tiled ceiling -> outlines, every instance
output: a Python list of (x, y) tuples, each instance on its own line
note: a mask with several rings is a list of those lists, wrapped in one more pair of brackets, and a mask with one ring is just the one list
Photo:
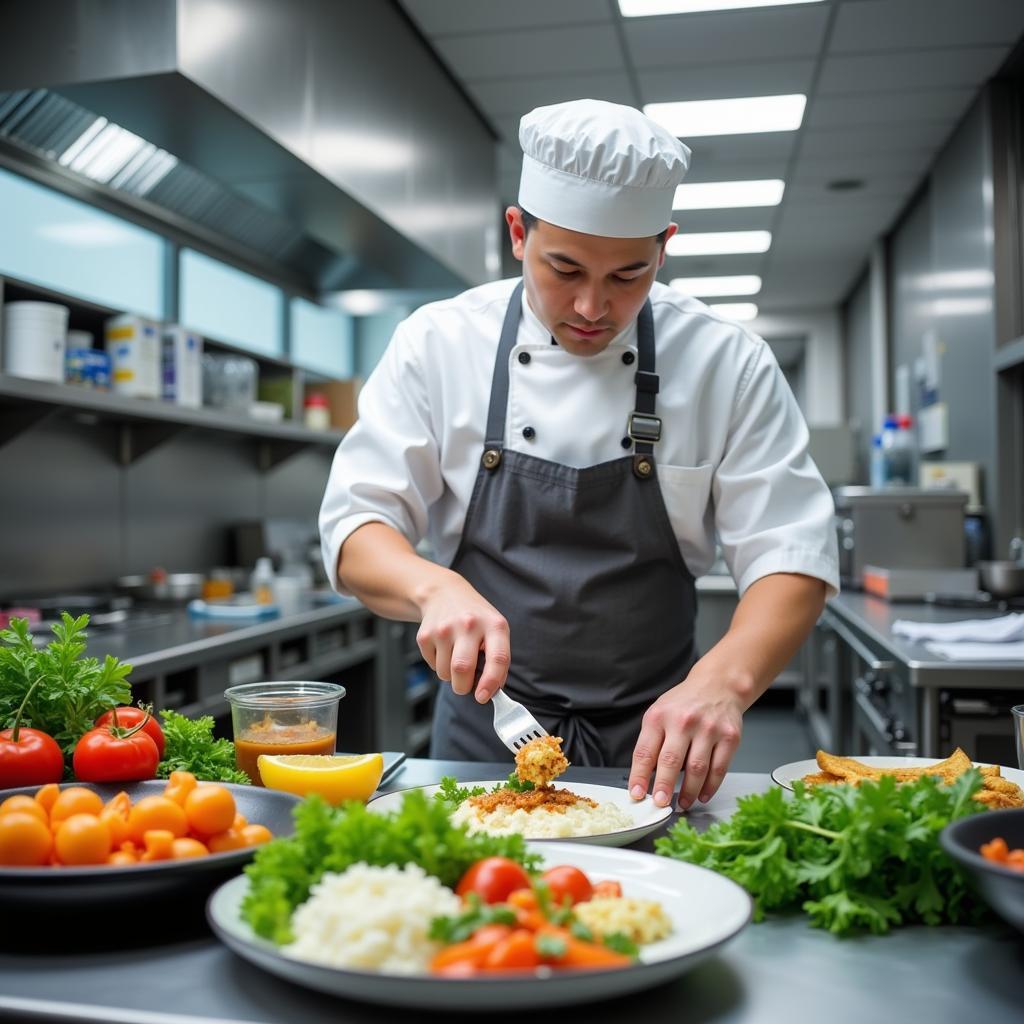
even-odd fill
[[(809, 97), (802, 127), (795, 132), (686, 139), (694, 154), (688, 182), (782, 177), (788, 185), (781, 206), (764, 209), (679, 212), (682, 231), (771, 229), (774, 243), (765, 255), (670, 258), (660, 277), (759, 273), (765, 283), (756, 301), (764, 311), (828, 306), (842, 300), (861, 270), (872, 243), (892, 225), (985, 81), (996, 72), (1024, 31), (1024, 0), (838, 0), (769, 8), (623, 19), (614, 0), (399, 0), (499, 136), (500, 195), (504, 204), (516, 200), (520, 163), (517, 119), (534, 106), (587, 96), (641, 107), (648, 102), (801, 93)], [(835, 192), (828, 184), (840, 179), (862, 180), (860, 189)]]

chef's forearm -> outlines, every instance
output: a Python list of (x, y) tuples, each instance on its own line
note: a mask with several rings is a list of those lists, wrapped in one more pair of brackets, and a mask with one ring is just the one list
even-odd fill
[(826, 589), (823, 581), (805, 575), (780, 573), (763, 577), (751, 585), (740, 600), (727, 633), (694, 667), (691, 674), (714, 679), (734, 692), (745, 710), (759, 698), (795, 654), (815, 624), (824, 606)]
[(421, 620), (423, 605), (432, 593), (451, 580), (451, 571), (418, 555), (405, 537), (391, 527), (379, 522), (370, 522), (355, 530), (343, 543), (338, 562), (338, 575), (340, 582), (374, 613), (395, 620), (417, 622)]

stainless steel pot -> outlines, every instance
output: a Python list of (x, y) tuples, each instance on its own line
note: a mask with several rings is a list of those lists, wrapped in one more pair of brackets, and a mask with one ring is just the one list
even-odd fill
[(166, 601), (187, 601), (201, 596), (205, 577), (200, 573), (171, 573), (156, 581), (145, 575), (135, 575), (122, 577), (117, 580), (118, 589), (140, 599), (150, 599)]
[(1009, 598), (1024, 595), (1024, 565), (1014, 561), (1004, 560), (982, 561), (978, 564), (982, 589), (997, 598)]

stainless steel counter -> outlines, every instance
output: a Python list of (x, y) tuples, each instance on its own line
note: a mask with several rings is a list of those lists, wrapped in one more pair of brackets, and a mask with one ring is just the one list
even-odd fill
[[(762, 1024), (766, 1022), (856, 1024), (872, 1020), (960, 1024), (976, 1018), (990, 1024), (1015, 1024), (1020, 1018), (1020, 980), (1024, 975), (1024, 941), (998, 922), (984, 928), (906, 928), (885, 936), (841, 940), (811, 928), (800, 916), (750, 925), (738, 938), (675, 982), (629, 997), (586, 1006), (587, 1021), (620, 1024), (625, 1020)], [(406, 1014), (330, 998), (278, 980), (236, 957), (212, 938), (197, 911), (192, 921), (181, 907), (168, 920), (147, 912), (129, 927), (118, 925), (127, 940), (111, 946), (101, 920), (82, 924), (79, 951), (26, 953), (15, 924), (0, 930), (0, 1019), (72, 1021), (114, 1020), (131, 1024), (214, 1024), (222, 1021), (321, 1024), (390, 1022), (399, 1019), (451, 1020), (451, 1015)], [(444, 773), (465, 779), (504, 776), (509, 765), (480, 765), (412, 760), (387, 789), (434, 783)], [(699, 828), (730, 815), (739, 796), (769, 788), (768, 776), (731, 773), (717, 796), (689, 819)], [(622, 784), (622, 772), (610, 769), (570, 769), (569, 780)], [(521, 1020), (521, 1015), (497, 1006), (487, 1019)], [(76, 935), (58, 934), (53, 944), (75, 943)], [(651, 851), (654, 837), (646, 837), (635, 848)]]

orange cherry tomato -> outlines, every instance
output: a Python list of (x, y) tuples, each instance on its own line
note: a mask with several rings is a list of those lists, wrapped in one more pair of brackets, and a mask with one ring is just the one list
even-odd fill
[(239, 829), (233, 828), (211, 836), (205, 841), (211, 853), (221, 853), (246, 848), (247, 844)]
[(35, 793), (34, 798), (46, 812), (49, 819), (54, 804), (61, 791), (59, 785), (55, 783), (50, 783), (43, 786)]
[(179, 804), (184, 805), (186, 798), (197, 787), (197, 780), (192, 773), (185, 771), (174, 771), (170, 775), (163, 795)]
[(107, 861), (107, 865), (121, 867), (132, 866), (138, 863), (138, 856), (134, 853), (120, 849), (109, 854)]
[(49, 825), (49, 817), (45, 809), (33, 798), (26, 795), (14, 795), (0, 803), (0, 815), (16, 811), (32, 814), (45, 824)]
[(128, 811), (124, 811), (107, 805), (99, 815), (100, 820), (106, 824), (110, 832), (112, 846), (118, 848), (130, 838)]
[(245, 827), (248, 823), (248, 819), (240, 813), (236, 813), (234, 820), (231, 827), (234, 829), (239, 830)]
[(47, 864), (51, 855), (53, 840), (49, 827), (34, 814), (21, 810), (12, 810), (0, 816), (0, 865), (9, 866), (41, 866)]
[(151, 829), (144, 832), (143, 839), (145, 849), (140, 859), (145, 862), (171, 859), (174, 841), (177, 837), (172, 831), (164, 829)]
[(55, 827), (58, 823), (76, 814), (86, 814), (98, 816), (103, 808), (103, 801), (95, 791), (81, 786), (73, 786), (61, 791), (54, 802), (50, 810), (50, 817), (51, 825)]
[(190, 827), (197, 833), (203, 835), (212, 835), (225, 831), (232, 826), (237, 812), (233, 795), (225, 787), (215, 784), (203, 784), (196, 787), (186, 796), (184, 810)]
[(176, 860), (179, 859), (190, 859), (200, 857), (208, 856), (210, 852), (204, 844), (198, 840), (190, 837), (175, 838), (172, 843), (171, 858)]
[(56, 854), (61, 863), (67, 865), (87, 865), (102, 864), (106, 862), (111, 851), (111, 839), (109, 827), (95, 815), (83, 813), (69, 815), (56, 830), (55, 841)]
[(169, 831), (174, 838), (185, 836), (188, 830), (188, 824), (185, 812), (181, 806), (165, 796), (148, 796), (140, 800), (132, 807), (128, 817), (128, 838), (138, 842), (143, 840), (146, 832), (156, 830)]
[(270, 841), (273, 837), (272, 832), (265, 826), (261, 824), (249, 824), (239, 831), (246, 846), (254, 846), (263, 844)]

